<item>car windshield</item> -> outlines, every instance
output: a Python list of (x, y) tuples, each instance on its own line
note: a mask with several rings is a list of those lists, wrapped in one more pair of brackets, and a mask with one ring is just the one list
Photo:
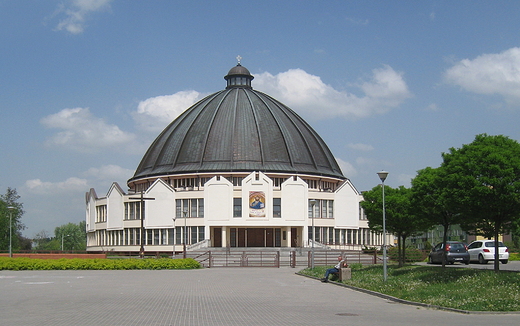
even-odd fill
[(460, 249), (464, 247), (465, 246), (461, 243), (452, 243), (451, 245), (450, 243), (450, 248), (455, 249)]
[[(494, 247), (495, 244), (494, 241), (492, 242), (486, 242), (485, 245), (487, 247)], [(501, 242), (497, 243), (499, 244), (499, 247), (505, 247), (505, 245)]]

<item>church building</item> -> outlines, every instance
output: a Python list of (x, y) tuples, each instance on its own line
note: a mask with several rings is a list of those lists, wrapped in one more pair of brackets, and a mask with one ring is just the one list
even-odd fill
[(87, 251), (140, 252), (167, 252), (207, 248), (294, 247), (326, 246), (338, 249), (359, 249), (363, 246), (382, 245), (382, 236), (371, 232), (359, 204), (361, 195), (341, 170), (329, 148), (312, 127), (290, 108), (268, 95), (253, 89), (252, 82), (254, 78), (240, 62), (224, 78), (227, 83), (226, 88), (206, 97), (187, 109), (161, 132), (144, 155), (132, 178), (128, 180), (126, 189), (114, 182), (104, 197), (99, 197), (93, 188), (86, 195)]

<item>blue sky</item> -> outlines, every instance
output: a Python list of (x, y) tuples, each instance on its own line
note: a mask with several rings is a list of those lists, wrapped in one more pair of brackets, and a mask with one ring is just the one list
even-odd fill
[(103, 197), (114, 180), (124, 187), (150, 143), (171, 120), (201, 97), (225, 88), (224, 76), (235, 64), (237, 55), (254, 76), (253, 88), (270, 94), (296, 111), (311, 124), (327, 143), (347, 176), (360, 191), (370, 189), (379, 183), (376, 172), (384, 169), (390, 172), (386, 183), (391, 186), (408, 185), (418, 169), (441, 164), (441, 153), (473, 141), (477, 133), (502, 134), (520, 141), (520, 1), (165, 1), (81, 0), (40, 1), (0, 0), (0, 149), (0, 193), (11, 187), (17, 189), (26, 210), (24, 235), (30, 237), (43, 230), (52, 233), (57, 225), (84, 220), (84, 194), (92, 187)]

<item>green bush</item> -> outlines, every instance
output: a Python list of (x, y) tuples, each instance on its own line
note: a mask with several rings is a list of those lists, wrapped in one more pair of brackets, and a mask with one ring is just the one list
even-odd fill
[(16, 258), (0, 257), (0, 270), (120, 270), (143, 269), (196, 269), (201, 267), (199, 263), (193, 259), (189, 258), (185, 259), (171, 259), (167, 258), (153, 259), (81, 259), (77, 258), (73, 259), (66, 259), (50, 260), (26, 258)]
[[(424, 252), (418, 249), (411, 247), (406, 247), (405, 252), (405, 261), (408, 262), (417, 262), (422, 261), (426, 258)], [(388, 255), (389, 259), (394, 261), (398, 261), (398, 248), (396, 247), (392, 247), (388, 249)]]

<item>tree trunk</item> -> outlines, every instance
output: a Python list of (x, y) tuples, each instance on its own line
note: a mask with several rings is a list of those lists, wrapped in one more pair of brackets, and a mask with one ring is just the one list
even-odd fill
[(446, 264), (446, 257), (447, 253), (446, 251), (447, 235), (449, 227), (448, 223), (447, 225), (443, 225), (443, 255), (442, 264), (442, 268), (445, 268)]
[(499, 248), (498, 244), (499, 236), (500, 222), (495, 222), (494, 237), (494, 247), (495, 245), (494, 252), (494, 270), (497, 274), (499, 271)]

